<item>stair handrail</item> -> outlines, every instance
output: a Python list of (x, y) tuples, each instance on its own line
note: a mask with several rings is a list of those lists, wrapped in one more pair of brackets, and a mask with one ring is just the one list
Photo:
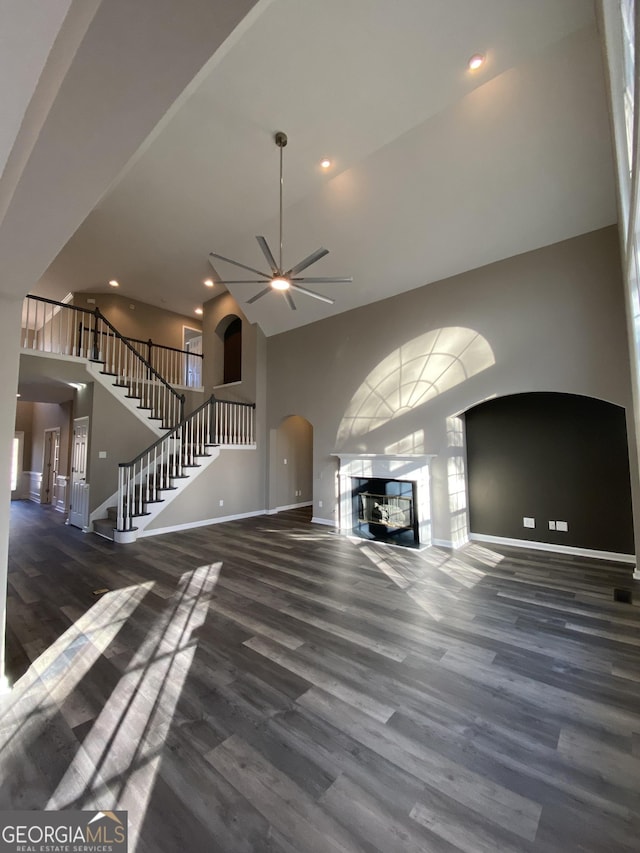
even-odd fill
[(98, 307), (95, 308), (95, 316), (103, 321), (106, 326), (113, 332), (114, 336), (123, 342), (130, 351), (134, 354), (136, 358), (140, 359), (149, 372), (180, 402), (180, 415), (179, 422), (182, 422), (184, 418), (185, 395), (177, 392), (155, 369), (145, 357), (140, 354), (100, 311)]
[[(216, 398), (213, 394), (184, 419), (131, 460), (119, 463), (117, 506), (117, 530), (121, 532), (133, 530), (132, 518), (144, 514), (143, 509), (144, 504), (158, 500), (158, 492), (172, 487), (168, 485), (172, 480), (185, 477), (184, 468), (197, 466), (196, 457), (205, 455), (206, 447), (225, 445), (235, 446), (255, 444), (255, 424), (253, 415), (238, 417), (232, 413), (244, 410), (255, 410), (257, 404)], [(174, 442), (179, 442), (177, 453)]]
[(25, 298), (57, 306), (63, 308), (70, 309), (74, 311), (84, 313), (93, 316), (95, 312), (89, 309), (82, 308), (74, 305), (33, 294), (27, 294)]
[[(29, 341), (30, 325), (30, 317), (29, 302), (42, 303), (59, 308), (61, 317), (63, 308), (81, 314), (93, 320), (87, 329), (81, 321), (80, 326), (81, 334), (77, 340), (68, 325), (64, 333), (62, 324), (59, 319), (54, 330), (54, 321), (55, 313), (48, 317), (45, 312), (42, 329), (49, 323), (49, 346), (53, 347), (54, 331), (58, 331), (57, 350), (52, 349), (47, 351), (63, 353), (68, 346), (73, 350), (78, 349), (78, 356), (85, 351), (87, 360), (99, 363), (103, 361), (100, 357), (102, 349), (98, 341), (99, 334), (112, 335), (113, 339), (120, 341), (124, 348), (123, 352), (129, 351), (133, 360), (131, 364), (137, 364), (133, 377), (123, 371), (122, 378), (129, 378), (138, 386), (144, 382), (141, 377), (145, 374), (147, 383), (155, 382), (158, 390), (154, 398), (158, 404), (161, 400), (161, 394), (169, 395), (166, 399), (174, 401), (171, 405), (159, 406), (162, 419), (174, 410), (176, 415), (170, 421), (181, 423), (184, 418), (185, 395), (179, 393), (102, 313), (97, 306), (94, 310), (90, 310), (29, 293), (25, 298), (27, 309), (25, 333), (25, 341)], [(93, 342), (85, 347), (82, 334), (86, 330), (93, 338)], [(97, 328), (99, 323), (109, 329), (110, 333)], [(35, 323), (38, 323), (38, 311), (35, 307)], [(25, 343), (25, 349), (39, 349), (36, 347), (30, 347)], [(42, 347), (46, 350), (46, 336)], [(150, 392), (144, 396), (148, 399), (152, 396)], [(105, 372), (109, 369), (105, 359)]]
[[(194, 356), (195, 357), (203, 358), (203, 354), (194, 352), (171, 346), (157, 343), (151, 339), (145, 340), (127, 336), (121, 336), (126, 340), (132, 343), (136, 343), (144, 345), (148, 347), (153, 347), (159, 349), (167, 350), (181, 354)], [(91, 331), (91, 327), (84, 327), (87, 331)], [(86, 309), (77, 308), (75, 310), (86, 311)], [(92, 311), (86, 312), (93, 316), (94, 312)], [(109, 334), (106, 332), (102, 332), (102, 334)], [(76, 306), (66, 306), (74, 308)]]
[(183, 420), (146, 448), (133, 459), (127, 462), (120, 462), (119, 467), (121, 468), (133, 466), (145, 456), (161, 445), (164, 441), (172, 439), (176, 433), (184, 427), (186, 423), (201, 411), (216, 400), (215, 395), (212, 395), (195, 409)]

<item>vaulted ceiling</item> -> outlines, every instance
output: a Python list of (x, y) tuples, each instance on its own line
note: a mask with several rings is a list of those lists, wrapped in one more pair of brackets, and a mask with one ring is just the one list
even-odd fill
[[(109, 279), (118, 279), (123, 294), (188, 315), (221, 289), (207, 289), (202, 282), (211, 275), (206, 256), (212, 250), (262, 270), (266, 266), (254, 235), (265, 235), (274, 250), (278, 242), (278, 153), (272, 134), (283, 129), (290, 139), (284, 154), (284, 260), (291, 265), (323, 245), (331, 252), (308, 272), (320, 276), (353, 275), (354, 283), (317, 285), (313, 288), (335, 299), (333, 307), (299, 294), (295, 313), (276, 292), (251, 305), (242, 304), (262, 288), (258, 285), (229, 286), (248, 317), (270, 335), (471, 269), (616, 222), (614, 179), (600, 42), (591, 0), (264, 0), (215, 52), (203, 70), (178, 99), (49, 267), (34, 291), (59, 299), (69, 291), (107, 291)], [(485, 66), (473, 73), (466, 67), (474, 53), (486, 54)], [(217, 267), (224, 277), (245, 278), (243, 272), (220, 262)], [(324, 155), (333, 161), (326, 173), (318, 165)]]

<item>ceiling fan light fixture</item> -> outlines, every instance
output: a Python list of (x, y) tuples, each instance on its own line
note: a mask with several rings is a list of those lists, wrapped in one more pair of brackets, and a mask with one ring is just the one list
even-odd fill
[[(285, 267), (283, 260), (283, 150), (288, 141), (287, 135), (280, 131), (274, 134), (274, 141), (280, 152), (279, 211), (279, 243), (277, 256), (273, 254), (264, 236), (255, 237), (271, 272), (265, 272), (214, 252), (209, 252), (209, 262), (215, 274), (215, 281), (223, 285), (248, 284), (263, 284), (264, 288), (247, 300), (247, 304), (253, 304), (274, 290), (282, 292), (290, 309), (295, 311), (297, 307), (290, 291), (303, 294), (330, 305), (334, 304), (334, 299), (309, 289), (303, 285), (314, 283), (345, 283), (353, 281), (352, 277), (300, 276), (299, 274), (328, 254), (328, 249), (320, 248), (290, 268)], [(254, 274), (259, 278), (245, 279), (223, 280), (217, 272), (214, 263), (217, 259)]]

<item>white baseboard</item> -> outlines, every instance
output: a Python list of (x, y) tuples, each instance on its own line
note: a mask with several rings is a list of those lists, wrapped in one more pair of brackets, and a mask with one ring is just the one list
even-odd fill
[(237, 520), (259, 516), (263, 516), (268, 514), (265, 509), (260, 510), (197, 521), (163, 527), (161, 528), (147, 529), (140, 531), (137, 536), (138, 539), (167, 533), (176, 532)]
[(320, 524), (336, 528), (336, 524), (334, 520), (313, 516), (311, 520), (312, 523)]
[(301, 508), (312, 506), (312, 500), (303, 502), (287, 505), (277, 507), (266, 511), (266, 515), (271, 515), (276, 514), (283, 511)]
[(450, 540), (432, 539), (431, 544), (432, 546), (445, 548), (452, 549), (455, 547), (452, 541)]
[(635, 565), (636, 559), (634, 554), (623, 554), (615, 552), (603, 551), (528, 540), (514, 539), (483, 534), (470, 533), (470, 540), (492, 544), (557, 553), (631, 564)]

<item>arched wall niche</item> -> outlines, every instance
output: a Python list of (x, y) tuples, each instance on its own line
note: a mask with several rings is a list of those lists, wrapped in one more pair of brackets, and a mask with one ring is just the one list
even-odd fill
[(243, 320), (236, 314), (231, 313), (226, 315), (220, 320), (215, 328), (211, 343), (212, 349), (212, 359), (213, 383), (215, 387), (242, 381), (242, 346)]
[(498, 397), (473, 406), (463, 414), (466, 451), (469, 526), (471, 538), (484, 536), (523, 540), (621, 554), (634, 554), (633, 520), (625, 409), (610, 402), (582, 395), (552, 392), (529, 392)]

